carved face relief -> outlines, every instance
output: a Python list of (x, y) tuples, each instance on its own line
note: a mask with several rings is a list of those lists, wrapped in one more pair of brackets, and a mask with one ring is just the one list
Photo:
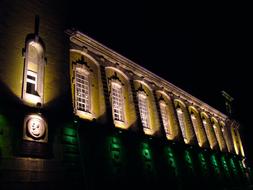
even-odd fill
[(32, 118), (28, 120), (27, 125), (28, 131), (30, 135), (34, 138), (38, 138), (42, 137), (45, 133), (45, 126), (42, 120), (41, 120), (37, 118)]
[(46, 120), (44, 118), (41, 113), (31, 113), (24, 118), (23, 133), (23, 139), (25, 140), (39, 142), (47, 143), (48, 141), (48, 128)]

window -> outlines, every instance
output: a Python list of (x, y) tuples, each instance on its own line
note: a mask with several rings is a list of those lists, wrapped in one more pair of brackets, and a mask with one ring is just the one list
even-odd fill
[(76, 109), (83, 112), (90, 112), (90, 94), (89, 73), (85, 70), (81, 68), (77, 68), (75, 72), (75, 85)]
[(35, 95), (38, 95), (37, 88), (37, 73), (36, 73), (32, 71), (28, 70), (27, 73), (27, 82), (26, 86), (27, 84), (26, 93), (27, 93)]
[(213, 128), (217, 139), (218, 140), (219, 135), (217, 130), (219, 129), (217, 128), (216, 124), (213, 124)]
[(209, 125), (207, 119), (203, 118), (202, 121), (204, 127), (207, 137), (208, 140), (211, 148), (212, 150), (216, 144), (216, 141), (214, 136), (213, 138), (213, 133), (209, 127)]
[[(208, 138), (209, 138), (208, 125), (205, 119), (202, 120), (204, 128)], [(210, 143), (210, 138), (209, 141)]]
[(149, 118), (148, 104), (147, 99), (147, 95), (140, 93), (138, 95), (138, 104), (141, 120), (143, 127), (147, 129), (150, 129)]
[(160, 108), (162, 120), (164, 128), (166, 134), (170, 134), (169, 129), (170, 129), (169, 126), (170, 128), (169, 124), (168, 111), (167, 111), (168, 109), (166, 103), (164, 101), (160, 101)]
[(197, 138), (198, 138), (198, 126), (197, 128), (198, 124), (197, 120), (194, 114), (191, 114), (191, 118), (194, 130)]
[(177, 111), (177, 115), (178, 117), (179, 123), (182, 133), (184, 140), (185, 142), (187, 140), (186, 135), (185, 129), (185, 125), (184, 121), (183, 114), (182, 110), (179, 108), (175, 111)]
[(112, 106), (114, 120), (124, 122), (124, 114), (123, 99), (123, 95), (122, 88), (121, 84), (115, 83), (117, 82), (112, 82), (111, 85), (111, 90)]
[(22, 99), (29, 104), (38, 105), (38, 103), (43, 104), (43, 100), (44, 92), (43, 88), (44, 78), (44, 67), (45, 65), (44, 50), (41, 44), (37, 42), (33, 41), (29, 41), (26, 45), (25, 63), (24, 67), (23, 84)]

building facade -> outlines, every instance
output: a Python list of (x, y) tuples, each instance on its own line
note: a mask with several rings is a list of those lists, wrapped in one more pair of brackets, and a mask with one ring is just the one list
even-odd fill
[[(36, 1), (33, 5), (20, 3), (16, 5), (6, 2), (6, 10), (1, 13), (6, 20), (2, 21), (0, 26), (3, 33), (1, 37), (0, 70), (0, 143), (0, 180), (2, 188), (30, 189), (37, 188), (46, 189), (64, 187), (87, 189), (96, 189), (102, 186), (108, 188), (149, 188), (154, 189), (165, 187), (179, 189), (201, 189), (248, 188), (251, 184), (251, 175), (245, 163), (245, 155), (241, 138), (239, 123), (193, 96), (77, 30), (64, 30), (64, 16), (51, 11), (56, 7), (53, 3), (44, 4)], [(34, 22), (35, 13), (40, 13), (41, 22), (38, 16)]]

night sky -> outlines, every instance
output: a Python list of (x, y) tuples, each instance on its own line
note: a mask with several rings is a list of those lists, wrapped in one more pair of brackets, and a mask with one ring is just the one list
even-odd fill
[(242, 124), (241, 130), (245, 146), (246, 155), (253, 164), (253, 152), (250, 147), (253, 132), (250, 120), (252, 112), (247, 107), (253, 106), (250, 100), (251, 94), (252, 69), (249, 68), (252, 63), (252, 36), (253, 32), (251, 28), (252, 23), (249, 10), (246, 10), (247, 5), (242, 6), (237, 4), (199, 5), (194, 8), (183, 5), (159, 4), (143, 2), (135, 3), (110, 3), (107, 1), (103, 3), (97, 1), (87, 2), (83, 3), (69, 4), (71, 11), (69, 13), (68, 27), (74, 27), (110, 48), (149, 70), (203, 101), (225, 113), (225, 106), (221, 91), (224, 90), (234, 98), (233, 107), (233, 117)]

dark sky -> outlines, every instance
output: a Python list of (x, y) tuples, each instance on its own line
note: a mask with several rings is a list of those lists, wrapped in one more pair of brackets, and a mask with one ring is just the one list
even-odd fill
[(234, 114), (234, 118), (242, 124), (242, 129), (244, 140), (247, 145), (246, 152), (251, 160), (253, 157), (253, 152), (250, 147), (253, 132), (250, 120), (251, 116), (251, 112), (248, 107), (253, 105), (250, 100), (251, 92), (252, 69), (250, 69), (252, 62), (252, 36), (253, 32), (251, 28), (252, 23), (250, 10), (247, 10), (247, 5), (232, 4), (206, 5), (174, 5), (156, 2), (150, 3), (144, 2), (132, 3), (128, 0), (126, 4), (121, 2), (115, 3), (94, 1), (90, 2), (69, 4), (72, 11), (70, 13), (69, 27), (74, 27), (110, 48), (165, 79), (221, 111), (225, 112), (224, 101), (220, 91), (224, 90), (234, 97), (233, 108)]

